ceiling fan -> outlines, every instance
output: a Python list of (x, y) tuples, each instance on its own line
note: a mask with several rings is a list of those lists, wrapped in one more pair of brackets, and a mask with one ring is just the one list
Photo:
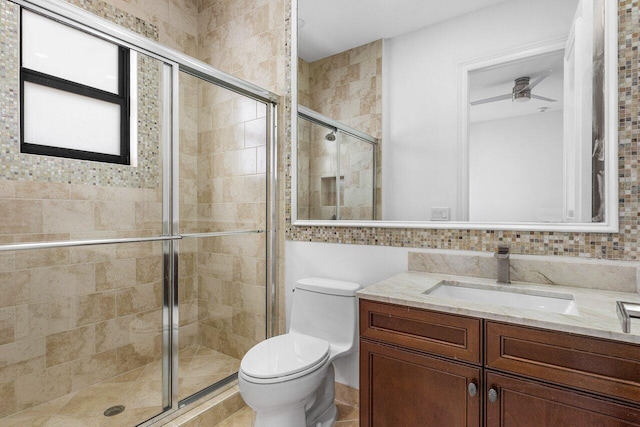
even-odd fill
[(539, 77), (531, 83), (530, 80), (530, 76), (515, 78), (514, 86), (511, 93), (470, 102), (472, 106), (489, 103), (510, 99), (514, 102), (524, 102), (528, 101), (532, 98), (548, 102), (557, 102), (557, 100), (536, 95), (531, 93), (533, 88), (534, 88), (546, 78), (550, 75), (546, 74)]

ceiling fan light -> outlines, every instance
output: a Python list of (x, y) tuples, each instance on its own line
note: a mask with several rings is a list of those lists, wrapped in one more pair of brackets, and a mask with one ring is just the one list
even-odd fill
[(531, 97), (531, 89), (529, 88), (530, 78), (528, 77), (520, 77), (515, 80), (515, 85), (512, 90), (512, 101), (520, 103), (529, 101)]
[(531, 97), (531, 93), (521, 92), (523, 93), (514, 94), (512, 100), (513, 102), (520, 103), (526, 102), (530, 101)]

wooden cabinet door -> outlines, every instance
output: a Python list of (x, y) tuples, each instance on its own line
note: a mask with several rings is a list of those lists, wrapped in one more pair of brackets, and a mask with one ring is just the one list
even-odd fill
[[(479, 427), (481, 423), (480, 403), (481, 389), (480, 385), (481, 373), (480, 369), (365, 340), (360, 340), (360, 359), (361, 427)], [(473, 382), (477, 386), (478, 392), (472, 397), (468, 390), (468, 385)]]
[[(485, 383), (485, 398), (486, 427), (619, 427), (640, 426), (640, 408), (617, 403), (570, 390), (502, 375), (487, 371)], [(492, 390), (497, 391), (497, 398), (492, 402), (489, 395)]]

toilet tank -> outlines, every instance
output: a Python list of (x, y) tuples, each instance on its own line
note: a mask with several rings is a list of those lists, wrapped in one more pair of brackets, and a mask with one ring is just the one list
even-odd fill
[(290, 332), (295, 332), (313, 336), (329, 341), (332, 348), (332, 352), (336, 354), (348, 352), (355, 348), (358, 327), (357, 322), (357, 299), (355, 295), (361, 286), (355, 283), (322, 278), (306, 278), (298, 281), (294, 290), (290, 328)]

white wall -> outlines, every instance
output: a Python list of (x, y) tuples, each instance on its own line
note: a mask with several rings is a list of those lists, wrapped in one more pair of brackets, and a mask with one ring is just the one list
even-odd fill
[(501, 221), (506, 222), (527, 222), (550, 221), (563, 222), (563, 113), (559, 111), (470, 124), (469, 133), (469, 220), (479, 222)]
[[(287, 330), (291, 309), (291, 294), (297, 280), (307, 277), (323, 277), (360, 283), (365, 287), (402, 272), (407, 271), (407, 255), (409, 250), (415, 251), (415, 249), (375, 246), (319, 243), (286, 241), (285, 246), (286, 272), (285, 278), (287, 321)], [(336, 362), (336, 381), (358, 389), (358, 352)]]
[(456, 194), (458, 135), (458, 68), (461, 63), (499, 54), (517, 47), (556, 37), (567, 36), (578, 0), (557, 0), (512, 0), (492, 7), (385, 41), (383, 67), (383, 177), (383, 219), (388, 220), (424, 220), (429, 218), (431, 207), (451, 207), (452, 218), (456, 218)]

